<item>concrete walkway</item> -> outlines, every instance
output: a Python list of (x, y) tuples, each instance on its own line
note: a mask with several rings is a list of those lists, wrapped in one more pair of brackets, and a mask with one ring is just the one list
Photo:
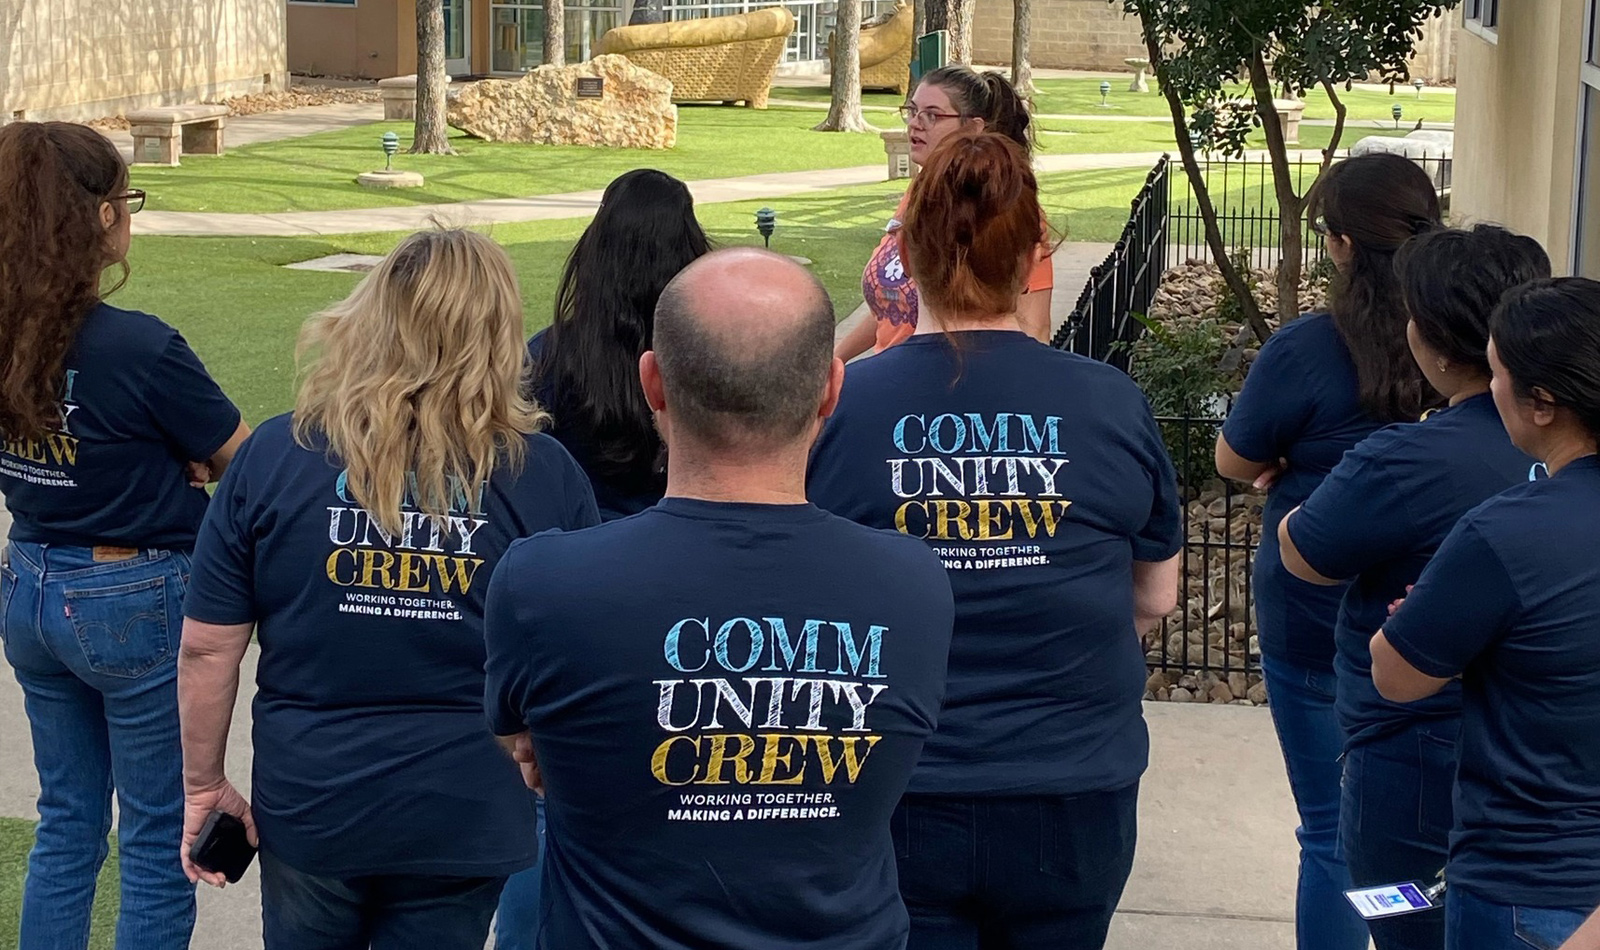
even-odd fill
[[(1152, 947), (1182, 946), (1186, 950), (1234, 950), (1239, 947), (1290, 947), (1293, 943), (1293, 911), (1296, 868), (1295, 817), (1269, 716), (1265, 709), (1206, 705), (1146, 704), (1152, 737), (1151, 767), (1141, 789), (1139, 847), (1134, 871), (1112, 929), (1110, 950), (1148, 950)], [(258, 877), (254, 866), (241, 883), (220, 891), (202, 886), (193, 950), (251, 950), (261, 947)], [(0, 674), (0, 815), (34, 819), (37, 790), (20, 691), (7, 670)], [(249, 711), (258, 651), (253, 646), (245, 662), (244, 683), (236, 708), (229, 751), (229, 776), (247, 795), (250, 774)]]

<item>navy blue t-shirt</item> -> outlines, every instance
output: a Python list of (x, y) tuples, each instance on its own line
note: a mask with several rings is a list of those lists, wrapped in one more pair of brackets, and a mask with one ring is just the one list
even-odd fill
[(1134, 561), (1165, 561), (1180, 551), (1183, 539), (1174, 469), (1145, 399), (1130, 378), (1111, 366), (1049, 348), (1015, 331), (961, 332), (958, 353), (942, 334), (916, 336), (848, 369), (838, 410), (825, 428), (813, 456), (809, 492), (816, 504), (867, 526), (889, 528), (926, 541), (947, 567), (958, 608), (948, 691), (938, 733), (930, 740), (911, 786), (912, 792), (961, 795), (1065, 794), (1120, 789), (1136, 781), (1147, 767), (1148, 737), (1141, 707), (1148, 672), (1134, 621)]
[(83, 547), (112, 546), (190, 550), (207, 508), (207, 491), (190, 487), (185, 462), (209, 460), (237, 430), (241, 414), (212, 379), (181, 335), (156, 317), (100, 304), (89, 313), (66, 357), (62, 397), (63, 425), (40, 441), (0, 438), (0, 488), (14, 519), (9, 537), (18, 541)]
[(197, 544), (185, 615), (212, 624), (256, 623), (261, 650), (254, 707), (253, 813), (265, 850), (303, 872), (325, 876), (402, 873), (465, 876), (507, 875), (535, 863), (534, 802), (513, 763), (483, 726), (483, 609), (491, 572), (514, 539), (552, 528), (580, 528), (599, 522), (586, 478), (559, 444), (543, 434), (531, 436), (520, 473), (503, 467), (475, 490), (458, 489), (443, 525), (422, 514), (407, 493), (400, 535), (388, 537), (346, 489), (342, 464), (324, 452), (298, 446), (287, 414), (267, 421), (248, 439), (220, 484)]
[(602, 477), (594, 464), (595, 446), (594, 433), (573, 423), (568, 416), (569, 399), (554, 390), (553, 381), (541, 374), (540, 358), (549, 332), (547, 328), (535, 334), (528, 342), (529, 361), (534, 373), (531, 382), (532, 393), (541, 406), (551, 412), (553, 421), (549, 433), (564, 445), (590, 477), (602, 519), (608, 521), (638, 513), (658, 503), (666, 490), (665, 470), (639, 471), (620, 478)]
[(1452, 531), (1400, 610), (1385, 626), (1386, 638), (1402, 657), (1424, 674), (1441, 678), (1463, 676), (1463, 716), (1448, 878), (1450, 883), (1502, 904), (1590, 909), (1600, 903), (1600, 576), (1600, 460), (1591, 455), (1559, 469), (1554, 477), (1514, 487), (1473, 510)]
[(1290, 533), (1306, 564), (1327, 578), (1354, 578), (1346, 590), (1337, 621), (1337, 709), (1350, 747), (1396, 733), (1421, 719), (1449, 719), (1460, 714), (1460, 690), (1453, 684), (1425, 702), (1399, 706), (1380, 697), (1371, 677), (1370, 639), (1387, 621), (1389, 606), (1418, 578), (1439, 545), (1461, 516), (1497, 493), (1526, 480), (1532, 461), (1512, 445), (1490, 395), (1485, 393), (1430, 414), (1421, 422), (1386, 427), (1353, 449), (1289, 522)]
[(495, 572), (488, 604), (488, 682), (484, 702), (492, 729), (503, 736), (530, 728), (547, 790), (546, 902), (540, 946), (552, 950), (743, 950), (757, 948), (888, 950), (906, 945), (909, 923), (899, 892), (889, 820), (939, 714), (954, 613), (950, 587), (937, 561), (919, 543), (849, 523), (810, 505), (753, 505), (669, 498), (645, 513), (580, 532), (543, 534), (515, 544)]
[(1224, 424), (1223, 435), (1229, 447), (1242, 458), (1263, 464), (1288, 459), (1287, 468), (1268, 491), (1260, 540), (1253, 564), (1253, 591), (1260, 644), (1263, 655), (1310, 669), (1333, 671), (1334, 627), (1345, 585), (1327, 588), (1299, 580), (1282, 566), (1278, 543), (1278, 526), (1285, 514), (1304, 502), (1351, 448), (1382, 425), (1362, 410), (1356, 368), (1330, 314), (1306, 314), (1279, 329), (1262, 347)]

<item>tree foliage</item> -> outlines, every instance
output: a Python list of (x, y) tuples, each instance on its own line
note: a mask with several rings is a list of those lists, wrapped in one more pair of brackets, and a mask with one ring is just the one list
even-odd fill
[[(1323, 153), (1323, 168), (1331, 163), (1342, 138), (1345, 111), (1337, 91), (1374, 74), (1391, 83), (1409, 79), (1408, 60), (1426, 22), (1459, 0), (1333, 0), (1313, 5), (1301, 0), (1123, 0), (1125, 9), (1140, 19), (1153, 68), (1171, 108), (1180, 154), (1203, 212), (1211, 206), (1194, 147), (1231, 155), (1242, 154), (1247, 136), (1257, 127), (1264, 129), (1280, 214), (1280, 242), (1283, 254), (1277, 277), (1281, 313), (1286, 320), (1295, 316), (1300, 274), (1304, 196), (1296, 192), (1274, 94), (1279, 89), (1294, 95), (1315, 87), (1327, 91), (1337, 115), (1333, 139)], [(1213, 213), (1205, 213), (1208, 243), (1236, 298), (1242, 294), (1242, 282), (1232, 270)], [(1253, 301), (1240, 301), (1259, 337), (1265, 338), (1266, 325)], [(1244, 98), (1231, 93), (1226, 86), (1242, 80), (1250, 89)]]

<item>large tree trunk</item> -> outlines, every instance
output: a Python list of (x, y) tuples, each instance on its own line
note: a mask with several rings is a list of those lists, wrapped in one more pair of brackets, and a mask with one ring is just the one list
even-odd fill
[(1181, 160), (1202, 217), (1207, 245), (1226, 285), (1239, 304), (1247, 322), (1259, 341), (1265, 342), (1273, 333), (1243, 277), (1233, 264), (1222, 237), (1215, 207), (1211, 200), (1204, 173), (1199, 166), (1189, 132), (1186, 109), (1174, 86), (1167, 79), (1160, 46), (1147, 27), (1143, 32), (1149, 61), (1159, 82), (1161, 92), (1168, 103)]
[(565, 52), (566, 46), (564, 26), (564, 0), (544, 0), (543, 61), (544, 65), (565, 66)]
[(629, 25), (649, 24), (665, 22), (665, 0), (635, 0), (629, 20)]
[(417, 0), (417, 33), (418, 67), (417, 96), (412, 153), (454, 154), (449, 144), (446, 120), (447, 93), (449, 80), (446, 68), (446, 54), (443, 0)]
[(1030, 100), (1038, 93), (1033, 83), (1030, 56), (1031, 22), (1031, 0), (1013, 0), (1012, 84), (1019, 94)]
[(927, 16), (927, 0), (912, 0), (913, 12), (913, 32), (914, 42), (927, 32), (926, 24)]
[(926, 31), (931, 32), (942, 30), (947, 32), (949, 62), (970, 64), (972, 59), (973, 0), (927, 0)]
[(1279, 209), (1280, 257), (1276, 273), (1280, 324), (1294, 320), (1299, 314), (1299, 287), (1303, 264), (1303, 243), (1302, 216), (1304, 212), (1304, 200), (1295, 192), (1292, 173), (1288, 162), (1287, 145), (1273, 97), (1272, 85), (1263, 56), (1258, 49), (1250, 62), (1250, 80), (1263, 126)]
[(831, 66), (830, 108), (826, 119), (814, 129), (818, 131), (846, 131), (857, 132), (876, 131), (865, 122), (862, 112), (861, 101), (859, 44), (861, 16), (860, 0), (838, 0)]

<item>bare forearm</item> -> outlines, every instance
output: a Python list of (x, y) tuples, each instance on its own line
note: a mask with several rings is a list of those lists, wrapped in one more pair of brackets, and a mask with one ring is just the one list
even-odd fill
[(855, 313), (849, 319), (856, 319), (856, 323), (835, 343), (835, 356), (847, 362), (865, 353), (876, 344), (876, 322), (869, 312), (860, 320)]
[(1561, 950), (1600, 950), (1600, 910), (1597, 910), (1562, 946)]
[(1162, 562), (1134, 562), (1135, 623), (1141, 636), (1147, 635), (1177, 607), (1177, 591), (1181, 565), (1181, 554)]
[(185, 787), (190, 790), (208, 788), (223, 780), (227, 740), (240, 679), (240, 662), (248, 642), (248, 626), (236, 649), (195, 648), (186, 642), (180, 650), (178, 662), (178, 692)]

